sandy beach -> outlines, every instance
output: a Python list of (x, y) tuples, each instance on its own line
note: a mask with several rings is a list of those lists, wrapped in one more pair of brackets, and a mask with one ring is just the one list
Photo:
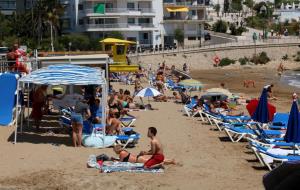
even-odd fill
[[(104, 153), (111, 156), (115, 156), (111, 148), (101, 149), (83, 148), (72, 148), (71, 139), (66, 135), (58, 135), (50, 133), (34, 133), (29, 131), (19, 136), (19, 143), (15, 145), (11, 143), (14, 127), (0, 127), (0, 189), (108, 189), (171, 189), (263, 189), (262, 176), (267, 173), (266, 169), (261, 167), (250, 150), (246, 148), (247, 143), (231, 143), (224, 133), (215, 130), (210, 126), (196, 118), (192, 119), (184, 116), (182, 111), (183, 105), (171, 101), (164, 103), (152, 102), (152, 106), (160, 110), (132, 112), (138, 118), (135, 124), (137, 132), (141, 133), (142, 137), (136, 147), (129, 150), (134, 153), (149, 149), (149, 140), (146, 135), (148, 127), (155, 126), (158, 130), (158, 137), (162, 140), (167, 158), (175, 158), (181, 166), (167, 166), (163, 174), (118, 173), (104, 174), (95, 169), (86, 168), (86, 162), (90, 154), (98, 155)], [(260, 67), (251, 69), (220, 69), (193, 71), (192, 76), (204, 83), (205, 89), (219, 86), (220, 82), (224, 82), (227, 88), (234, 93), (240, 93), (246, 98), (259, 96), (263, 85), (271, 83), (275, 85), (274, 92), (278, 100), (272, 102), (280, 113), (289, 111), (291, 103), (291, 93), (296, 89), (281, 83), (274, 69)], [(256, 88), (244, 88), (242, 84), (245, 79), (256, 80)], [(117, 83), (116, 89), (122, 87), (132, 89), (134, 86), (121, 86)]]

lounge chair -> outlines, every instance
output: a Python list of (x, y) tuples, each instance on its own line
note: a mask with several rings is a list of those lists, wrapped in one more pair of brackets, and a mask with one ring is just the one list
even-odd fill
[(196, 100), (193, 98), (192, 97), (190, 102), (191, 103), (189, 103), (185, 105), (184, 106), (184, 110), (188, 117), (192, 117), (190, 116), (194, 117), (198, 112), (194, 112), (193, 110), (194, 108), (197, 104)]
[(129, 128), (133, 125), (136, 120), (136, 118), (134, 117), (122, 117), (121, 119), (120, 117), (121, 124), (124, 129), (124, 127), (127, 128), (125, 127)]
[[(260, 139), (262, 138), (267, 139), (267, 138), (271, 139), (271, 135), (272, 137), (277, 136), (281, 136), (282, 134), (282, 132), (277, 130), (264, 130), (258, 127), (259, 126), (255, 123), (257, 122), (249, 122), (247, 123), (224, 124), (224, 130), (225, 134), (229, 137), (232, 142), (238, 142), (242, 139), (245, 138), (249, 140), (250, 139)], [(279, 140), (282, 138), (279, 138), (275, 140)], [(256, 126), (255, 128), (252, 126)]]
[[(253, 149), (256, 151), (261, 163), (265, 166), (270, 170), (272, 170), (272, 165), (277, 162), (281, 162), (280, 163), (288, 161), (299, 161), (300, 159), (299, 151), (290, 150), (286, 150), (280, 149), (278, 153), (273, 153), (272, 154), (271, 149), (267, 149), (263, 147), (257, 146)], [(272, 149), (275, 150), (277, 149)]]
[(166, 87), (171, 90), (174, 91), (179, 90), (181, 90), (185, 87), (181, 86), (180, 86), (174, 83), (173, 80), (168, 79), (166, 83)]
[(16, 118), (14, 118), (14, 109), (16, 101), (17, 87), (17, 80), (20, 76), (16, 74), (7, 73), (3, 73), (5, 74), (0, 74), (0, 86), (2, 87), (0, 95), (0, 126), (9, 126), (14, 124)]
[(275, 113), (274, 116), (272, 123), (269, 127), (271, 129), (286, 129), (287, 127), (288, 122), (289, 118), (289, 113)]

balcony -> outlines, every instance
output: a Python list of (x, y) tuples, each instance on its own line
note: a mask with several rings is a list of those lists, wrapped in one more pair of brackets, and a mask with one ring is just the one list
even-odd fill
[(153, 24), (151, 23), (140, 23), (136, 24), (120, 23), (114, 23), (112, 24), (86, 24), (82, 26), (83, 30), (88, 31), (144, 31), (155, 30), (155, 28)]
[(186, 1), (175, 1), (169, 0), (165, 0), (163, 1), (165, 6), (179, 6), (196, 7), (202, 7), (209, 6), (210, 2), (209, 0), (202, 0)]
[(67, 5), (71, 2), (68, 0), (60, 0), (60, 4), (65, 5)]
[(208, 18), (204, 17), (200, 17), (196, 15), (191, 16), (187, 15), (185, 16), (174, 16), (164, 17), (163, 20), (164, 23), (181, 22), (187, 22), (185, 23), (192, 22), (203, 22)]
[(144, 16), (155, 16), (155, 12), (154, 9), (150, 8), (140, 8), (136, 9), (126, 8), (106, 8), (104, 14), (100, 13), (98, 13), (94, 12), (94, 9), (90, 8), (86, 8), (88, 9), (85, 9), (81, 12), (86, 16), (103, 16), (120, 15), (137, 16), (141, 15)]

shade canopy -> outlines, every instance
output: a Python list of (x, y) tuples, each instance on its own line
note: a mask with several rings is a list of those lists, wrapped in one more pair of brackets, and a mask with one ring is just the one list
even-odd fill
[(28, 75), (20, 79), (19, 82), (38, 84), (45, 85), (89, 85), (98, 84), (96, 85), (106, 84), (106, 81), (104, 72), (99, 69), (81, 66), (73, 65), (53, 65), (35, 71)]
[(136, 44), (136, 42), (132, 41), (125, 40), (113, 38), (107, 38), (103, 40), (99, 42), (102, 42), (100, 43), (113, 44), (117, 43), (128, 44)]
[(188, 12), (189, 11), (188, 7), (170, 7), (166, 8), (168, 12)]
[[(102, 70), (94, 68), (74, 65), (52, 65), (47, 67), (34, 71), (28, 75), (23, 77), (19, 79), (17, 87), (17, 91), (24, 90), (24, 84), (51, 85), (99, 85), (103, 89), (101, 98), (102, 110), (101, 124), (104, 126), (106, 125), (106, 113), (105, 106), (106, 108), (107, 87), (107, 83), (105, 77), (105, 72)], [(16, 104), (17, 111), (15, 112), (16, 116), (15, 139), (14, 141), (16, 144), (17, 140), (18, 118), (18, 114), (21, 113), (21, 107), (18, 100)], [(103, 139), (105, 138), (105, 127), (103, 130)], [(22, 131), (23, 122), (21, 122), (21, 133)], [(17, 99), (19, 99), (19, 93), (17, 93)], [(21, 121), (22, 118), (24, 114), (21, 114)], [(25, 87), (29, 88), (29, 85), (26, 85)], [(103, 140), (103, 146), (106, 145)], [(96, 133), (95, 129), (92, 133)], [(28, 102), (28, 107), (29, 109), (29, 100)], [(30, 115), (29, 112), (28, 108), (28, 115)]]
[(300, 143), (300, 116), (297, 103), (296, 101), (297, 100), (293, 101), (289, 116), (288, 124), (287, 126), (287, 130), (284, 139), (287, 142)]

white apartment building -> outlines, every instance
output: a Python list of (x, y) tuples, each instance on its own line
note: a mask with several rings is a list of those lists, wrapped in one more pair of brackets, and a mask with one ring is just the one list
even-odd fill
[(184, 45), (191, 45), (200, 44), (201, 36), (202, 32), (204, 29), (204, 22), (207, 21), (207, 14), (206, 9), (209, 4), (209, 0), (163, 0), (163, 10), (164, 14), (163, 23), (164, 29), (163, 27), (164, 44), (170, 44), (174, 43), (174, 30), (178, 29), (182, 30), (184, 34)]
[(72, 0), (74, 1), (61, 0), (61, 2), (65, 7), (65, 15), (62, 17), (63, 29), (65, 33), (77, 31), (75, 32), (85, 33), (94, 38), (102, 38), (107, 36), (110, 32), (117, 31), (122, 33), (126, 40), (136, 41), (143, 46), (152, 46), (157, 44), (161, 44), (161, 24), (163, 16), (162, 5), (162, 0)]

